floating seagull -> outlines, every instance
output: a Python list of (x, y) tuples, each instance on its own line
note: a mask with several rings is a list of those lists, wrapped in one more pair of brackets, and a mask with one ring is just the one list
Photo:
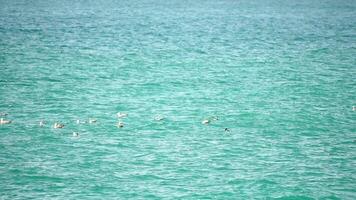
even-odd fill
[(118, 122), (117, 125), (118, 128), (120, 128), (124, 127), (124, 123), (122, 122)]
[(230, 129), (229, 128), (225, 128), (224, 131), (226, 132), (230, 132)]
[(7, 116), (8, 114), (4, 112), (0, 112), (0, 116)]
[(9, 124), (13, 121), (9, 120), (5, 120), (2, 118), (0, 118), (0, 124)]
[(208, 117), (208, 118), (203, 120), (201, 123), (204, 124), (208, 124), (212, 121), (216, 121), (220, 119), (216, 116), (212, 116), (214, 117)]
[(203, 124), (209, 124), (210, 122), (210, 120), (206, 119), (201, 122)]
[(125, 113), (118, 112), (117, 115), (118, 118), (123, 118), (129, 116), (127, 115), (129, 114)]
[(89, 123), (96, 123), (98, 121), (95, 119), (89, 119)]
[(42, 127), (46, 124), (45, 123), (42, 119), (39, 123), (39, 126)]
[(161, 121), (165, 119), (163, 116), (157, 115), (159, 116), (155, 116), (154, 119), (156, 121)]
[(80, 121), (78, 118), (76, 121), (76, 124), (85, 124), (87, 122), (84, 121)]
[(356, 111), (356, 106), (353, 106), (352, 109), (354, 111)]
[(73, 132), (72, 135), (74, 137), (79, 137), (79, 133), (77, 132)]
[(56, 124), (55, 122), (53, 127), (56, 129), (65, 127), (64, 126), (64, 125), (56, 122)]
[(212, 120), (216, 121), (220, 119), (216, 116), (212, 116), (214, 117), (211, 117), (211, 121)]

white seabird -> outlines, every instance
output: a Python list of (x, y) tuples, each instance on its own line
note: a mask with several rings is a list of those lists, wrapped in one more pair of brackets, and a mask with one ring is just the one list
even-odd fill
[(120, 128), (124, 127), (124, 123), (122, 122), (118, 122), (117, 125), (118, 128)]
[(62, 124), (55, 122), (53, 127), (56, 129), (61, 128), (65, 127), (64, 126), (64, 124)]
[(210, 120), (206, 119), (204, 120), (200, 123), (205, 124), (206, 124), (206, 125), (210, 123)]
[(117, 115), (118, 118), (123, 118), (129, 116), (127, 115), (129, 114), (125, 113), (118, 112)]
[(91, 119), (90, 117), (89, 122), (90, 123), (96, 123), (98, 121), (95, 119)]
[(0, 111), (0, 116), (7, 116), (8, 114), (9, 113), (1, 112)]
[(161, 121), (165, 119), (163, 116), (158, 115), (154, 117), (154, 120), (157, 121)]
[(214, 116), (210, 118), (215, 121), (219, 120), (220, 119), (216, 116)]
[(85, 124), (87, 122), (85, 121), (80, 121), (78, 118), (76, 121), (76, 124)]
[(13, 121), (9, 120), (5, 120), (2, 118), (0, 118), (0, 124), (9, 124)]

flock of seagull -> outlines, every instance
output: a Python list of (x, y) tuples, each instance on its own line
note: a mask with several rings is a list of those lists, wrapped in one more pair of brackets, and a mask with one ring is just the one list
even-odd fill
[[(117, 115), (118, 121), (115, 125), (119, 128), (123, 128), (124, 126), (124, 124), (122, 120), (121, 119), (126, 117), (129, 115), (126, 113), (119, 112), (115, 115)], [(3, 118), (9, 114), (1, 112), (0, 115), (1, 116), (0, 121), (0, 125), (11, 124), (12, 122), (11, 120), (7, 120)], [(217, 121), (219, 119), (217, 116), (213, 116), (205, 119), (201, 122), (202, 124), (207, 125), (213, 121)], [(93, 118), (89, 118), (88, 121), (82, 121), (78, 119), (76, 122), (77, 124), (88, 123), (92, 124), (97, 122), (97, 120)], [(64, 128), (65, 125), (59, 122), (55, 122), (53, 125), (54, 130), (55, 129), (59, 129)], [(156, 121), (161, 121), (165, 119), (163, 116), (159, 115), (158, 115), (154, 117), (155, 122)], [(42, 120), (39, 122), (39, 126), (41, 127), (45, 126), (45, 122), (46, 121)], [(77, 132), (73, 132), (73, 136), (79, 136), (79, 133)], [(230, 131), (231, 130), (227, 128), (223, 129), (226, 131)]]
[[(117, 115), (118, 119), (119, 119), (116, 125), (119, 128), (123, 128), (124, 126), (124, 124), (120, 119), (127, 117), (129, 115), (126, 113), (118, 112)], [(2, 112), (0, 112), (0, 125), (11, 124), (12, 122), (11, 120), (7, 120), (3, 118), (9, 114)], [(218, 118), (217, 116), (213, 116), (205, 119), (200, 122), (205, 125), (206, 125), (214, 121), (218, 120)], [(59, 129), (64, 128), (65, 125), (61, 123), (57, 122), (55, 122), (53, 126), (54, 129)], [(165, 119), (163, 116), (157, 115), (159, 116), (155, 116), (154, 119), (156, 121), (161, 121)], [(97, 122), (97, 120), (92, 118), (89, 118), (88, 123), (92, 124)], [(45, 123), (42, 119), (39, 123), (40, 128), (41, 127), (45, 126)], [(88, 122), (84, 121), (80, 121), (79, 118), (76, 122), (77, 124), (86, 123)], [(79, 136), (79, 133), (75, 132), (73, 132), (73, 136)], [(352, 111), (356, 111), (356, 106), (352, 106)], [(228, 132), (231, 130), (228, 128), (223, 129)]]

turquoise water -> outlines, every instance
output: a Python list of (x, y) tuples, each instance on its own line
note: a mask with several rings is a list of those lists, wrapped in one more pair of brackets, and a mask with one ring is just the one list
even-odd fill
[[(38, 1), (0, 0), (0, 112), (5, 112), (12, 123), (0, 126), (0, 199), (309, 199), (356, 199), (356, 112), (352, 108), (356, 103), (355, 87), (356, 83), (356, 1), (342, 1), (251, 1), (215, 0), (99, 1)], [(116, 128), (117, 112), (129, 113), (123, 120), (124, 128)], [(204, 126), (201, 120), (217, 115), (220, 119)], [(96, 117), (96, 124), (75, 124), (77, 118), (83, 121)], [(63, 129), (51, 128), (56, 121), (66, 124)], [(165, 116), (163, 121), (153, 121), (155, 115)], [(45, 120), (46, 126), (39, 127), (39, 120)], [(81, 136), (73, 137), (72, 132), (78, 132)]]

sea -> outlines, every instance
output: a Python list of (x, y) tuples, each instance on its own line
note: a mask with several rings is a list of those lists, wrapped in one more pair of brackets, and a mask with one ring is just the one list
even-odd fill
[[(356, 200), (356, 0), (113, 0), (0, 0), (0, 117), (13, 123), (0, 125), (0, 199), (74, 199), (239, 199), (322, 200)], [(54, 123), (64, 124), (63, 128), (54, 128)], [(117, 112), (128, 115), (118, 119)]]

